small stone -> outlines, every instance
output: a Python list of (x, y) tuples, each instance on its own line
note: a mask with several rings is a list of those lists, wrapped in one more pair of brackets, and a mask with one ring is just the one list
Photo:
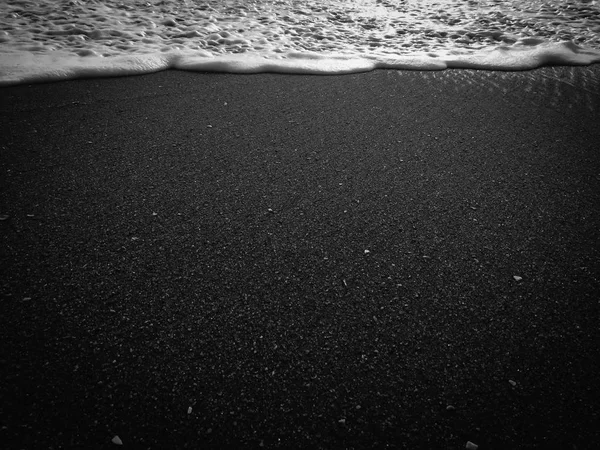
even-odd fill
[(112, 443), (116, 445), (123, 445), (123, 443), (121, 439), (120, 439), (118, 435), (115, 435), (112, 439)]
[(517, 384), (514, 380), (508, 380), (508, 381), (511, 385), (511, 386), (515, 387)]
[(192, 408), (193, 407), (189, 406), (187, 412), (188, 415), (192, 413)]
[(475, 444), (470, 441), (467, 441), (465, 448), (468, 450), (476, 450), (478, 449), (478, 445)]
[(343, 425), (345, 425), (346, 421), (346, 419), (340, 419), (338, 422)]
[(518, 282), (522, 280), (522, 277), (518, 276), (519, 275), (515, 275), (513, 276), (514, 280)]
[(364, 250), (364, 254), (369, 254), (370, 252), (370, 250), (366, 249)]

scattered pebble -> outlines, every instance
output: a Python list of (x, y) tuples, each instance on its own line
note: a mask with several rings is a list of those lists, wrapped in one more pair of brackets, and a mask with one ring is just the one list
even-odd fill
[(192, 413), (192, 408), (193, 407), (189, 406), (187, 412), (188, 415)]
[(364, 250), (364, 254), (369, 254), (370, 252), (370, 250), (366, 249)]
[(512, 380), (508, 380), (508, 381), (511, 385), (511, 386), (515, 387), (517, 384), (516, 382)]
[(115, 435), (112, 439), (112, 443), (116, 445), (123, 445), (123, 443), (121, 439), (120, 439), (118, 435)]
[(345, 425), (346, 421), (346, 419), (340, 419), (338, 422), (343, 425)]
[(519, 275), (515, 275), (513, 276), (514, 280), (518, 282), (522, 280), (522, 277), (518, 276)]
[(478, 449), (478, 445), (475, 444), (470, 441), (467, 441), (465, 448), (469, 450), (476, 450)]

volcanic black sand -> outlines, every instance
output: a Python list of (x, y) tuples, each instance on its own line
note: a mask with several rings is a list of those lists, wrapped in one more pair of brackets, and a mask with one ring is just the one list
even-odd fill
[(346, 76), (238, 75), (167, 72), (137, 77), (72, 81), (1, 89), (0, 298), (0, 446), (7, 449), (112, 448), (117, 435), (125, 448), (383, 448), (464, 449), (469, 440), (481, 449), (594, 448), (599, 443), (600, 153), (600, 66), (547, 69), (518, 73), (449, 70), (442, 72), (379, 71)]

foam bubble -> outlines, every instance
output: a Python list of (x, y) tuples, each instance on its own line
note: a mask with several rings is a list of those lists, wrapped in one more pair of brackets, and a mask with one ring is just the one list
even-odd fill
[(0, 4), (0, 85), (6, 85), (87, 77), (133, 75), (168, 69), (246, 73), (277, 72), (316, 74), (336, 74), (366, 71), (379, 68), (398, 69), (440, 70), (451, 67), (497, 70), (524, 70), (546, 65), (584, 65), (600, 62), (600, 9), (594, 2), (574, 1), (555, 3), (544, 0), (513, 0), (469, 2), (458, 0), (309, 0), (302, 2), (267, 0), (251, 3), (240, 0), (211, 0), (200, 2), (189, 0), (133, 0), (123, 3), (113, 0), (98, 1), (60, 0), (9, 0)]

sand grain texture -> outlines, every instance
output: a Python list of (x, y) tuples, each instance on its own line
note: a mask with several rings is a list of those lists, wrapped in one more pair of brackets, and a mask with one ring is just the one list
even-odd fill
[(600, 216), (600, 72), (598, 66), (583, 68), (547, 68), (526, 73), (381, 71), (337, 77), (201, 74), (172, 71), (141, 77), (87, 80), (1, 89), (0, 213), (2, 293), (0, 308), (1, 371), (0, 438), (5, 448), (109, 448), (116, 434), (128, 448), (417, 448), (463, 448), (469, 440), (481, 449), (592, 448), (598, 441), (598, 271)]

